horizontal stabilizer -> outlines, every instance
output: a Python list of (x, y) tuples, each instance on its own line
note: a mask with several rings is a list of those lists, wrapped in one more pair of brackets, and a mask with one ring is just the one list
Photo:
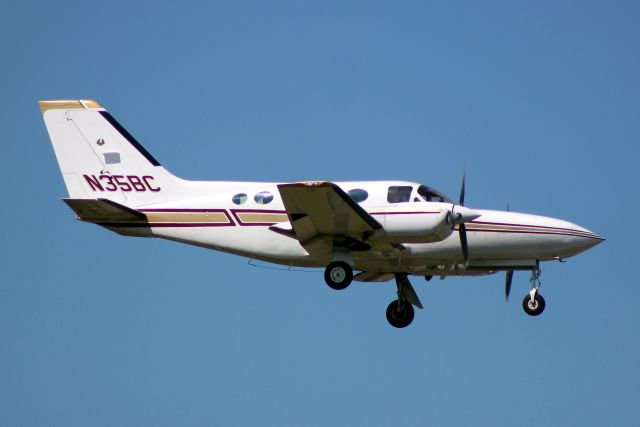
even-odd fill
[(109, 222), (132, 221), (140, 221), (146, 218), (145, 214), (108, 199), (63, 199), (65, 203), (71, 207), (76, 213), (79, 220), (91, 222)]

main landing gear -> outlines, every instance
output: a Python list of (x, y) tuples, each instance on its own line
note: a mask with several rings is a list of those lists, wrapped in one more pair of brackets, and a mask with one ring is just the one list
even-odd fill
[(524, 297), (522, 305), (524, 310), (528, 315), (533, 316), (538, 316), (544, 311), (545, 307), (545, 301), (538, 291), (541, 284), (539, 278), (541, 274), (541, 271), (537, 265), (536, 268), (532, 270), (532, 278), (530, 279), (532, 284), (532, 288), (530, 292)]
[(327, 285), (333, 289), (338, 290), (342, 290), (349, 286), (353, 279), (353, 271), (350, 265), (343, 261), (334, 261), (326, 267), (324, 275)]
[(414, 318), (414, 305), (422, 310), (423, 306), (408, 279), (407, 274), (401, 273), (397, 273), (395, 276), (397, 287), (397, 300), (391, 302), (386, 311), (386, 316), (388, 321), (393, 327), (400, 328), (404, 328), (411, 324)]
[(390, 303), (386, 311), (386, 316), (389, 323), (393, 326), (397, 328), (403, 328), (409, 325), (413, 321), (414, 317), (414, 310), (411, 304), (401, 298)]
[[(423, 306), (408, 279), (407, 274), (399, 273), (395, 275), (397, 287), (397, 300), (392, 301), (389, 305), (386, 311), (386, 316), (389, 323), (396, 328), (403, 328), (411, 324), (414, 318), (414, 305), (422, 310)], [(347, 262), (341, 261), (334, 261), (326, 267), (324, 275), (327, 285), (333, 289), (338, 290), (342, 290), (349, 286), (353, 279), (353, 269)]]

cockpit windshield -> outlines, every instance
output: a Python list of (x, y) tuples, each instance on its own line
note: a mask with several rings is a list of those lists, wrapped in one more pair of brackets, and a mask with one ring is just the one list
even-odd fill
[(422, 185), (417, 190), (418, 194), (423, 201), (431, 202), (455, 203), (446, 196), (439, 192), (427, 186)]

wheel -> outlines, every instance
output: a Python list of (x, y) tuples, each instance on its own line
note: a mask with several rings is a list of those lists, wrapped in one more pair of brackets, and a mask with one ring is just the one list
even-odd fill
[(530, 296), (528, 293), (523, 300), (523, 308), (526, 313), (531, 316), (537, 316), (541, 314), (544, 310), (546, 305), (544, 298), (540, 294), (536, 292), (534, 300), (532, 301)]
[(401, 310), (399, 310), (399, 302), (396, 300), (390, 303), (386, 311), (386, 316), (389, 323), (393, 326), (397, 328), (403, 328), (408, 326), (413, 321), (414, 315), (414, 309), (410, 303), (406, 302), (402, 304), (403, 306)]
[(324, 276), (326, 282), (331, 289), (341, 290), (346, 288), (352, 282), (353, 276), (353, 271), (351, 267), (348, 263), (341, 261), (336, 261), (329, 264), (326, 268)]
[(434, 277), (431, 275), (425, 275), (424, 277), (427, 282), (431, 280)]

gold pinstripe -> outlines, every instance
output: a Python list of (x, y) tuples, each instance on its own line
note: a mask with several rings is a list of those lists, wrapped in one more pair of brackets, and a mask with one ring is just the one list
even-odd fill
[(191, 223), (189, 222), (200, 223), (207, 223), (228, 224), (232, 223), (224, 212), (160, 212), (162, 213), (149, 212), (145, 213), (149, 222), (155, 223), (160, 222)]
[(276, 223), (288, 221), (288, 217), (286, 213), (270, 213), (248, 212), (236, 212), (237, 216), (243, 224), (258, 223)]
[(51, 109), (84, 109), (85, 107), (90, 108), (94, 108), (98, 109), (103, 108), (97, 101), (93, 100), (82, 100), (82, 102), (79, 100), (55, 100), (51, 101), (39, 101), (38, 103), (42, 114)]

